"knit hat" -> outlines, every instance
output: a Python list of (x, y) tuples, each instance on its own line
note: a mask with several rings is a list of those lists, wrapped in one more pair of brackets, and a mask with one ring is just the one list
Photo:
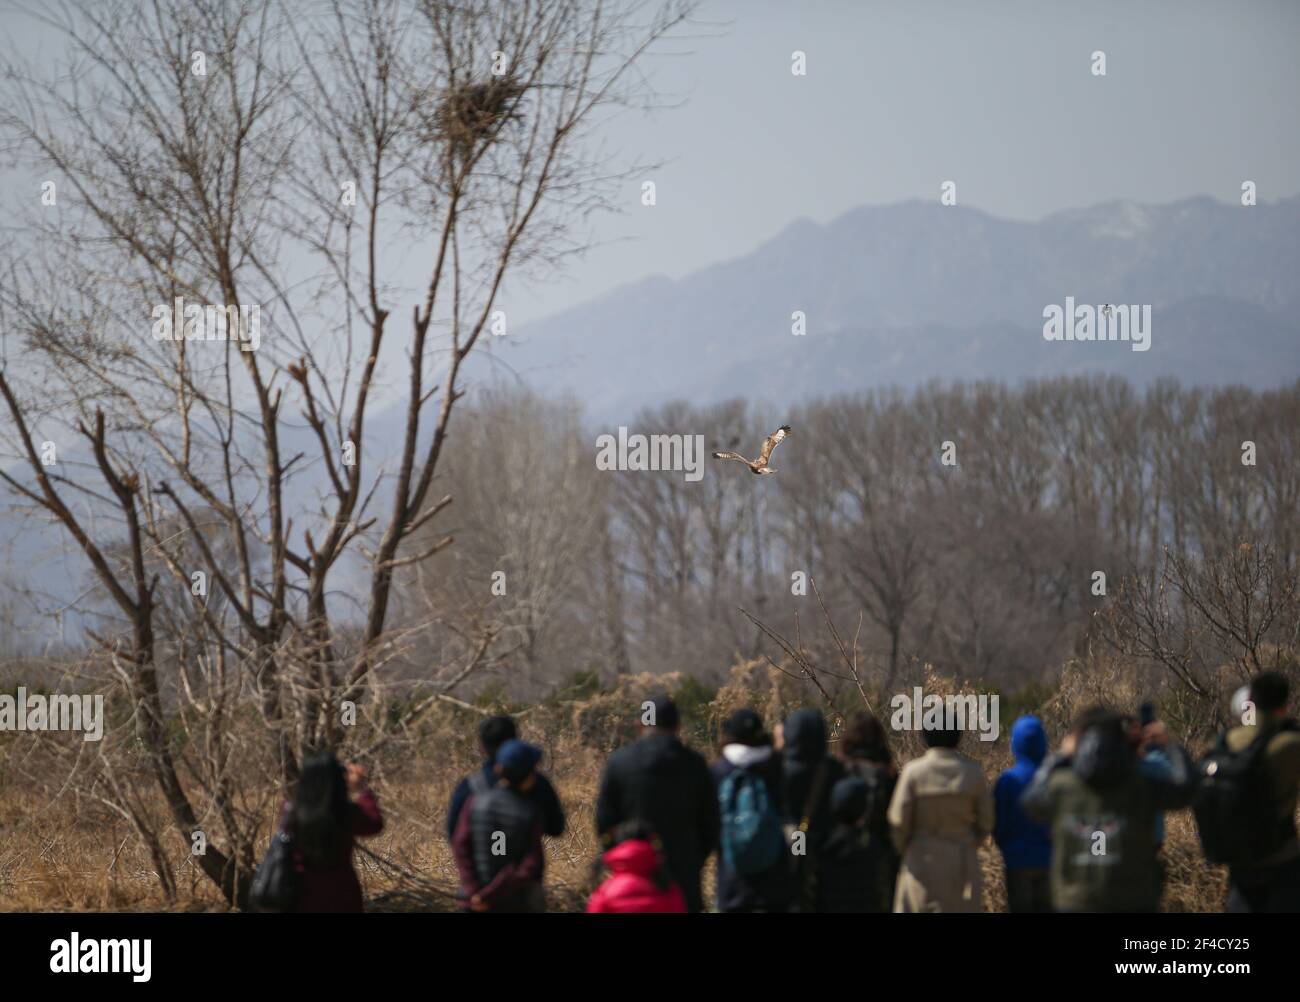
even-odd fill
[(517, 739), (510, 739), (503, 743), (496, 753), (495, 762), (500, 767), (505, 778), (512, 784), (518, 783), (532, 773), (543, 754), (541, 749)]
[(740, 708), (729, 716), (722, 725), (722, 735), (733, 743), (752, 746), (764, 743), (763, 722), (758, 713), (750, 708)]
[(666, 695), (661, 695), (651, 700), (653, 708), (652, 726), (666, 730), (675, 730), (679, 722), (678, 708), (672, 698)]

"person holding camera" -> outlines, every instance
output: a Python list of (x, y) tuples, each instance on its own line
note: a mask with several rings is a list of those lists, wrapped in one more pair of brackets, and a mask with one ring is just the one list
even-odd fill
[[(1100, 706), (1081, 713), (1058, 752), (1046, 758), (1020, 800), (1027, 816), (1049, 824), (1052, 841), (1050, 883), (1053, 910), (1060, 912), (1158, 912), (1162, 883), (1158, 852), (1157, 820), (1160, 812), (1189, 806), (1195, 794), (1195, 775), (1185, 750), (1170, 739), (1163, 723), (1155, 720), (1136, 728), (1132, 719)], [(1146, 750), (1161, 749), (1168, 762), (1167, 770), (1144, 769), (1140, 764)]]

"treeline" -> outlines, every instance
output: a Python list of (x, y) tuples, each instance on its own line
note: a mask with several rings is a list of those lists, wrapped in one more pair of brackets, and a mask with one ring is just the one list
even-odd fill
[[(575, 674), (677, 669), (714, 681), (737, 659), (777, 653), (745, 612), (795, 638), (822, 616), (810, 579), (848, 641), (854, 633), (878, 684), (899, 684), (927, 662), (954, 676), (1011, 684), (1032, 679), (1104, 637), (1141, 655), (1145, 644), (1179, 643), (1182, 662), (1207, 669), (1226, 660), (1249, 668), (1264, 644), (1285, 642), (1292, 623), (1300, 499), (1300, 384), (1280, 391), (1189, 388), (1162, 381), (1143, 392), (1116, 378), (1062, 378), (1024, 384), (935, 385), (823, 399), (785, 411), (733, 402), (703, 408), (680, 402), (642, 412), (627, 423), (629, 433), (703, 435), (705, 450), (733, 449), (755, 456), (762, 438), (782, 422), (794, 430), (771, 458), (777, 476), (755, 477), (738, 464), (709, 460), (702, 480), (690, 483), (683, 473), (596, 470), (596, 436), (617, 428), (593, 426), (573, 402), (548, 400), (526, 391), (492, 389), (459, 416), (441, 471), (455, 499), (449, 517), (454, 543), (411, 572), (419, 605), (463, 634), (467, 623), (490, 624), (497, 679), (519, 696), (534, 695)], [(1209, 603), (1246, 601), (1246, 623), (1214, 632), (1194, 616), (1196, 589), (1243, 589), (1249, 596), (1201, 595)], [(1274, 608), (1262, 633), (1253, 606)], [(454, 640), (436, 626), (432, 651)]]

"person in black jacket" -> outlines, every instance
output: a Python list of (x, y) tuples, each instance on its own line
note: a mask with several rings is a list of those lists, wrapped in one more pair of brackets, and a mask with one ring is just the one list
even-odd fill
[(792, 845), (797, 879), (796, 908), (802, 911), (814, 911), (817, 903), (818, 851), (834, 824), (830, 805), (832, 787), (846, 775), (842, 763), (828, 755), (827, 727), (821, 711), (810, 707), (795, 711), (786, 718), (778, 741), (783, 753), (784, 800), (787, 822), (793, 828)]
[[(479, 740), (484, 756), (484, 764), (481, 770), (460, 780), (454, 790), (450, 800), (446, 827), (448, 840), (453, 838), (461, 811), (476, 787), (482, 792), (496, 785), (498, 778), (495, 772), (495, 757), (503, 744), (518, 737), (515, 721), (508, 715), (486, 717), (480, 724), (478, 730)], [(541, 813), (543, 834), (555, 838), (564, 832), (565, 816), (555, 788), (542, 773), (536, 772), (534, 783), (526, 793), (535, 803)]]
[[(778, 819), (784, 818), (784, 787), (780, 757), (773, 748), (771, 738), (765, 734), (761, 717), (751, 708), (736, 710), (722, 725), (721, 757), (710, 768), (721, 795), (726, 778), (740, 770), (748, 771), (762, 782)], [(716, 903), (719, 912), (788, 912), (793, 899), (794, 887), (789, 853), (783, 845), (780, 858), (770, 867), (757, 873), (737, 873), (728, 866), (723, 853), (719, 853), (716, 878)]]
[(884, 913), (891, 910), (894, 887), (884, 853), (889, 843), (888, 835), (882, 839), (874, 835), (867, 823), (872, 792), (867, 781), (855, 774), (837, 782), (831, 792), (831, 806), (835, 824), (820, 848), (818, 894), (818, 911), (826, 913)]
[(644, 821), (658, 834), (663, 845), (667, 870), (682, 889), (690, 912), (703, 911), (700, 873), (707, 858), (718, 845), (719, 813), (715, 788), (704, 758), (678, 740), (678, 710), (670, 698), (660, 697), (651, 704), (653, 724), (642, 726), (640, 739), (613, 752), (605, 767), (596, 804), (596, 832), (604, 841), (612, 838), (615, 827), (632, 820)]
[(460, 898), (470, 912), (545, 912), (545, 898), (542, 881), (544, 855), (540, 809), (528, 794), (536, 780), (536, 766), (542, 755), (542, 750), (513, 738), (499, 748), (494, 768), (498, 782), (486, 790), (475, 790), (462, 809), (451, 844), (461, 882)]

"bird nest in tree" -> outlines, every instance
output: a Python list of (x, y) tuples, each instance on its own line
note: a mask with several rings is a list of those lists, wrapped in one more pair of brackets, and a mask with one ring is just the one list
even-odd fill
[(443, 98), (435, 114), (436, 134), (455, 152), (463, 156), (469, 154), (481, 142), (489, 138), (509, 119), (518, 117), (515, 108), (526, 87), (514, 79), (504, 76), (495, 76), (486, 82), (468, 83), (450, 89)]

